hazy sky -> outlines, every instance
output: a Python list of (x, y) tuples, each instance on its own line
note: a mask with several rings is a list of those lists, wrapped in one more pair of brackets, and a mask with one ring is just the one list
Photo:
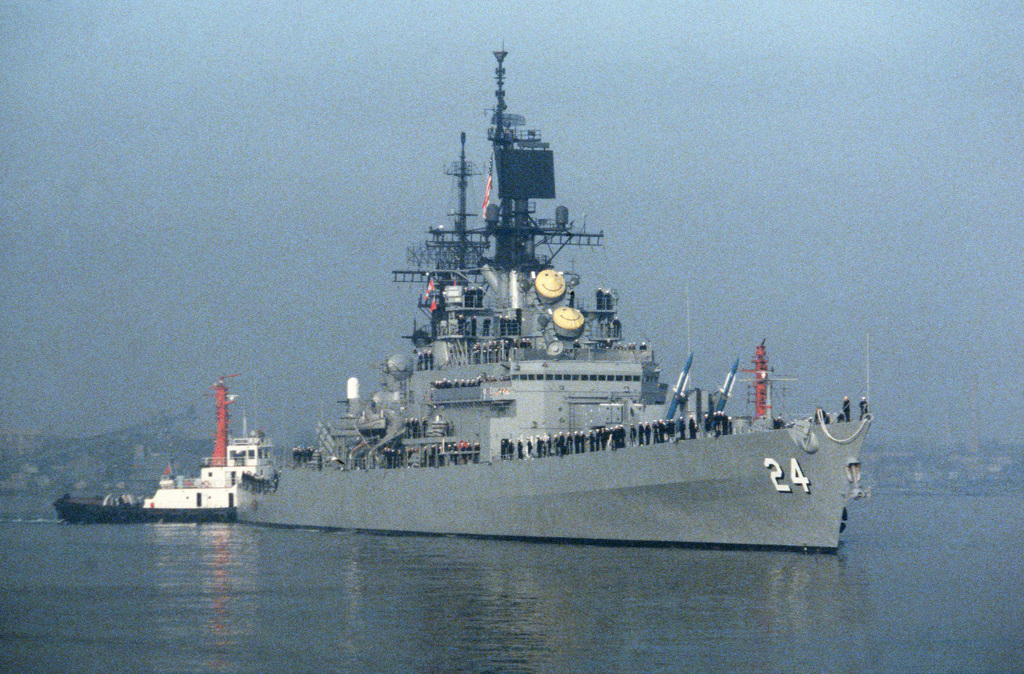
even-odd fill
[[(0, 5), (0, 427), (77, 434), (104, 431), (194, 404), (214, 423), (204, 394), (219, 374), (243, 373), (234, 383), (248, 413), (283, 443), (312, 427), (322, 409), (330, 412), (353, 374), (373, 389), (379, 362), (406, 345), (420, 288), (391, 284), (389, 270), (407, 268), (406, 251), (455, 206), (454, 188), (443, 172), (465, 130), (472, 161), (487, 164), (486, 109), (494, 104), (493, 49), (507, 48), (507, 102), (554, 145), (558, 200), (540, 203), (542, 217), (565, 203), (574, 219), (608, 235), (603, 250), (566, 249), (557, 261), (583, 274), (585, 294), (598, 285), (617, 287), (628, 338), (654, 342), (670, 382), (687, 357), (687, 290), (697, 384), (718, 387), (736, 355), (746, 364), (764, 337), (777, 375), (791, 377), (783, 406), (789, 417), (865, 394), (868, 338), (875, 444), (977, 437), (1021, 441), (1024, 363), (1022, 294), (1024, 11), (1020, 2), (784, 1), (603, 3), (593, 11), (576, 2), (423, 2), (50, 2), (27, 0)], [(471, 187), (471, 204), (481, 199), (483, 178)], [(731, 410), (747, 408), (741, 387)]]

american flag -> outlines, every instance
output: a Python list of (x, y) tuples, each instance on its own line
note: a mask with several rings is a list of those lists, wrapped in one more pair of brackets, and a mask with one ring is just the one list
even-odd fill
[(485, 190), (485, 194), (482, 207), (483, 216), (486, 217), (486, 211), (489, 204), (492, 185), (492, 175), (489, 171), (488, 175)]

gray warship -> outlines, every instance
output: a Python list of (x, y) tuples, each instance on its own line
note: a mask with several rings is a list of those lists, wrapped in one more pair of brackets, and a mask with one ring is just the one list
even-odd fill
[(797, 549), (835, 552), (846, 524), (848, 500), (861, 497), (859, 452), (872, 418), (863, 399), (858, 414), (847, 403), (835, 419), (820, 409), (788, 422), (772, 412), (772, 380), (764, 341), (753, 357), (754, 413), (729, 417), (725, 409), (737, 377), (738, 358), (722, 387), (706, 390), (690, 385), (692, 354), (673, 387), (663, 382), (653, 347), (625, 341), (615, 289), (592, 288), (586, 301), (582, 276), (555, 263), (565, 248), (600, 246), (604, 233), (576, 225), (565, 206), (556, 206), (553, 220), (536, 217), (537, 202), (555, 199), (553, 150), (537, 130), (526, 129), (523, 117), (506, 111), (504, 51), (496, 51), (496, 99), (487, 136), (493, 150), (480, 224), (466, 208), (467, 179), (485, 174), (466, 160), (466, 135), (462, 133), (460, 158), (445, 169), (458, 184), (459, 205), (452, 227), (430, 228), (426, 243), (409, 251), (410, 269), (393, 271), (393, 281), (417, 285), (418, 311), (407, 350), (383, 363), (381, 389), (365, 400), (352, 378), (338, 418), (318, 422), (318, 447), (297, 451), (272, 479), (249, 481), (239, 501), (238, 520), (259, 525), (403, 534), (450, 535), (571, 542)]

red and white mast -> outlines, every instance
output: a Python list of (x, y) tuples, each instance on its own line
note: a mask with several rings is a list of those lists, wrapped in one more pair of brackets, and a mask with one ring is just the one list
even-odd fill
[(229, 394), (225, 379), (236, 375), (221, 376), (213, 388), (216, 401), (217, 417), (217, 431), (214, 452), (211, 463), (214, 466), (226, 466), (226, 450), (228, 442), (229, 422), (228, 406), (234, 401), (235, 396)]
[(764, 339), (756, 349), (752, 362), (754, 366), (754, 370), (744, 370), (754, 374), (754, 404), (755, 410), (754, 419), (766, 418), (771, 410), (769, 370), (768, 365), (768, 358)]

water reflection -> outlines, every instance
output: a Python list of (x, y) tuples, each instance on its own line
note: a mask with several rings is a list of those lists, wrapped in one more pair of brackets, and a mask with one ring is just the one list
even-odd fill
[(232, 670), (236, 667), (236, 653), (252, 635), (256, 626), (256, 608), (252, 602), (252, 588), (256, 577), (258, 546), (252, 544), (252, 530), (221, 524), (201, 525), (149, 525), (147, 535), (155, 547), (151, 568), (153, 586), (158, 590), (148, 611), (157, 637), (169, 646), (167, 657), (154, 663), (155, 671), (181, 671), (186, 668), (210, 671)]
[(148, 609), (163, 648), (152, 667), (158, 671), (192, 670), (223, 671), (254, 667), (262, 671), (330, 670), (361, 671), (577, 671), (584, 669), (639, 671), (715, 668), (775, 671), (793, 663), (828, 669), (839, 652), (851, 668), (860, 662), (856, 647), (867, 620), (861, 594), (867, 581), (848, 569), (843, 556), (763, 552), (577, 546), (420, 537), (388, 537), (258, 529), (242, 526), (151, 526), (154, 598)]
[(371, 641), (383, 635), (403, 648), (390, 656), (400, 664), (426, 670), (442, 670), (455, 660), (468, 669), (549, 671), (556, 662), (575, 670), (593, 654), (617, 654), (616, 667), (635, 671), (679, 666), (680, 662), (727, 663), (756, 670), (792, 661), (832, 662), (835, 651), (864, 631), (864, 605), (857, 593), (862, 580), (850, 576), (841, 556), (780, 553), (546, 545), (445, 539), (355, 537), (345, 543), (344, 586), (347, 614), (337, 625), (336, 643), (344, 643), (350, 654), (376, 650)]
[(10, 523), (0, 529), (0, 637), (6, 645), (0, 664), (3, 671), (343, 671), (349, 672), (568, 671), (1024, 671), (1019, 635), (1024, 567), (1012, 563), (1021, 548), (1018, 493), (987, 497), (876, 497), (861, 506), (839, 555), (573, 546), (456, 539), (383, 537), (209, 525), (81, 526)]

